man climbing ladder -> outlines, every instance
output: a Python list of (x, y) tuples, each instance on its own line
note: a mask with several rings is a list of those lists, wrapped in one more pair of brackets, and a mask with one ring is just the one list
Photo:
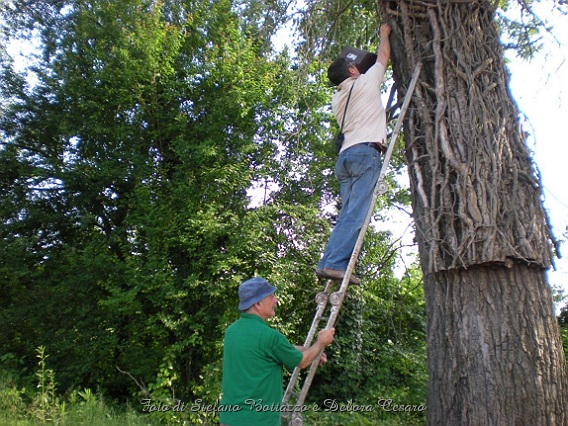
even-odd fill
[[(346, 294), (349, 284), (353, 283), (351, 275), (357, 260), (375, 204), (379, 195), (386, 193), (387, 189), (384, 179), (395, 143), (401, 128), (404, 117), (419, 77), (422, 65), (418, 63), (408, 87), (395, 127), (391, 136), (380, 173), (373, 190), (371, 199), (361, 228), (359, 232), (346, 269), (342, 275), (340, 289), (332, 293), (335, 278), (331, 278), (327, 281), (324, 292), (319, 293), (316, 297), (317, 307), (311, 326), (305, 341), (304, 346), (310, 345), (318, 329), (321, 320), (327, 320), (326, 329), (334, 327), (340, 309)], [(318, 362), (313, 362), (305, 379), (304, 384), (299, 394), (295, 393), (297, 382), (299, 378), (300, 369), (296, 368), (293, 372), (283, 398), (283, 407), (288, 407), (288, 411), (283, 411), (283, 416), (291, 426), (303, 426), (302, 409), (304, 402), (318, 366)], [(328, 317), (324, 316), (329, 303), (332, 306)], [(290, 402), (293, 395), (295, 399), (295, 403)]]
[[(360, 230), (363, 226), (366, 213), (372, 200), (373, 190), (379, 177), (382, 163), (381, 155), (386, 151), (386, 113), (381, 98), (381, 89), (390, 56), (390, 43), (389, 38), (391, 29), (388, 24), (382, 24), (379, 31), (380, 39), (376, 63), (362, 74), (355, 64), (343, 57), (337, 58), (328, 69), (328, 79), (339, 88), (332, 98), (332, 111), (345, 137), (335, 167), (335, 173), (340, 185), (340, 195), (342, 206), (337, 222), (316, 271), (318, 277), (339, 280), (343, 278)], [(350, 280), (351, 284), (360, 284), (360, 279), (352, 274)]]

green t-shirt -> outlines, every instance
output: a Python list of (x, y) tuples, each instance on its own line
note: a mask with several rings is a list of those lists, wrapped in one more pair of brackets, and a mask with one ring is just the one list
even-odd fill
[(223, 377), (223, 395), (220, 407), (220, 423), (232, 426), (280, 426), (281, 407), (283, 392), (282, 376), (283, 372), (282, 365), (291, 371), (297, 366), (303, 357), (302, 353), (291, 344), (284, 335), (270, 327), (262, 318), (253, 314), (242, 313), (241, 318), (229, 326), (226, 332), (224, 342)]

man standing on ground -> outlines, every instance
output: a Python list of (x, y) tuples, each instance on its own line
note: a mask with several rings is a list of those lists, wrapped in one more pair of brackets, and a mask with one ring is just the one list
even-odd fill
[[(341, 280), (344, 276), (360, 230), (363, 226), (373, 195), (373, 191), (380, 174), (382, 163), (381, 155), (386, 151), (386, 113), (381, 100), (380, 91), (390, 57), (390, 43), (389, 39), (391, 28), (387, 23), (380, 26), (380, 43), (376, 63), (362, 75), (355, 65), (343, 58), (336, 59), (328, 69), (328, 79), (339, 88), (332, 98), (332, 110), (338, 123), (344, 122), (342, 131), (346, 135), (335, 166), (335, 174), (340, 183), (341, 211), (323, 256), (318, 265), (316, 273), (321, 278)], [(352, 274), (350, 284), (360, 284), (360, 279)]]
[[(275, 315), (275, 307), (278, 301), (274, 294), (277, 289), (261, 277), (255, 277), (242, 283), (239, 288), (239, 308), (242, 312), (241, 317), (227, 328), (224, 341), (222, 390), (223, 395), (220, 407), (220, 425), (231, 426), (279, 426), (281, 421), (281, 410), (283, 394), (282, 375), (284, 365), (290, 372), (297, 366), (304, 368), (310, 365), (333, 340), (335, 329), (331, 328), (319, 331), (315, 344), (306, 349), (292, 345), (284, 335), (269, 326), (265, 321)], [(325, 363), (327, 359), (323, 353), (320, 362)]]

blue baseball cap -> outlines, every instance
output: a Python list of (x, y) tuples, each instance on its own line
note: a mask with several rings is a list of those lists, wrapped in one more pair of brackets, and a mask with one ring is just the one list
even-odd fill
[(238, 310), (245, 311), (253, 305), (268, 296), (274, 293), (277, 289), (268, 282), (268, 281), (261, 277), (255, 277), (242, 282), (238, 289), (239, 301)]

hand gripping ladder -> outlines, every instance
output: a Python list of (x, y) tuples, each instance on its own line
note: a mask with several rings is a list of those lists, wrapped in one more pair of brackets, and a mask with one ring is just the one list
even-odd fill
[[(316, 312), (303, 347), (310, 347), (321, 320), (327, 319), (326, 329), (334, 326), (340, 309), (344, 300), (352, 273), (358, 258), (362, 245), (378, 196), (386, 193), (388, 187), (384, 181), (385, 176), (395, 143), (401, 128), (403, 120), (419, 76), (422, 65), (420, 62), (416, 67), (409, 86), (387, 149), (379, 177), (373, 193), (373, 200), (367, 213), (366, 219), (358, 237), (344, 276), (338, 291), (332, 292), (334, 281), (328, 279), (324, 291), (317, 294), (315, 300), (317, 304)], [(283, 398), (282, 407), (282, 418), (287, 420), (289, 426), (303, 426), (302, 412), (304, 411), (303, 406), (307, 393), (315, 375), (321, 356), (321, 352), (312, 363), (300, 393), (293, 392), (299, 377), (301, 369), (297, 366), (293, 372)], [(329, 300), (331, 310), (328, 317), (323, 316)], [(296, 401), (293, 405), (290, 401), (292, 396), (296, 397)]]

